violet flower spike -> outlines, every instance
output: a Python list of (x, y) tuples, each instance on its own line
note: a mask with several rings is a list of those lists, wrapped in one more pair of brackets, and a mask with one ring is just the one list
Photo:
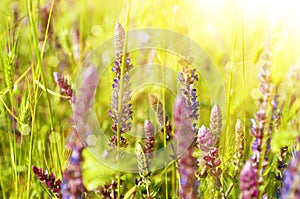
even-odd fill
[[(116, 77), (114, 78), (112, 87), (113, 91), (111, 103), (111, 108), (108, 112), (110, 117), (112, 117), (113, 122), (112, 126), (112, 130), (115, 134), (110, 139), (109, 145), (112, 147), (117, 147), (117, 133), (119, 128), (121, 136), (120, 137), (120, 146), (124, 148), (127, 146), (126, 138), (122, 135), (131, 130), (132, 108), (132, 104), (130, 103), (131, 99), (130, 80), (129, 72), (133, 66), (130, 62), (129, 54), (123, 55), (123, 49), (125, 36), (125, 32), (122, 26), (118, 22), (115, 29), (116, 41), (116, 59), (115, 64), (112, 70), (115, 74)], [(123, 56), (126, 56), (126, 62), (124, 70), (123, 82), (121, 79), (121, 74), (122, 62)], [(121, 110), (118, 110), (119, 100), (119, 95), (121, 89), (123, 92), (122, 98), (121, 102), (122, 102)], [(120, 116), (120, 122), (118, 120)], [(123, 87), (121, 88), (121, 84)]]
[(295, 158), (290, 162), (287, 168), (284, 172), (283, 182), (281, 192), (281, 198), (300, 198), (300, 155), (300, 151), (297, 151), (295, 154)]
[(148, 120), (146, 120), (144, 124), (145, 137), (147, 137), (144, 140), (145, 146), (143, 148), (144, 153), (145, 151), (145, 157), (146, 155), (148, 169), (150, 168), (152, 161), (153, 155), (154, 141), (154, 128), (152, 123)]
[(253, 164), (251, 160), (248, 160), (245, 164), (241, 172), (240, 177), (240, 186), (242, 194), (242, 199), (257, 199), (259, 195), (258, 184), (258, 178), (257, 171), (258, 173), (256, 166), (254, 165)]
[(93, 105), (93, 101), (95, 93), (96, 88), (98, 83), (98, 77), (96, 69), (92, 66), (89, 66), (82, 75), (82, 82), (78, 92), (78, 96), (74, 97), (73, 110), (73, 114), (72, 119), (75, 124), (76, 132), (78, 132), (81, 136), (82, 137), (86, 137), (88, 132), (90, 132), (90, 128), (87, 121), (90, 117), (90, 109), (91, 109)]
[(74, 92), (72, 88), (71, 89), (71, 85), (69, 85), (67, 79), (61, 75), (56, 72), (54, 72), (53, 75), (54, 79), (56, 83), (61, 89), (61, 93), (68, 96), (69, 97), (68, 99), (72, 104), (73, 102)]
[(237, 153), (235, 153), (235, 160), (233, 163), (235, 167), (234, 176), (237, 176), (240, 171), (244, 157), (245, 137), (244, 126), (242, 122), (238, 119), (237, 119), (235, 127), (236, 143), (237, 149)]
[(62, 198), (62, 196), (60, 192), (61, 184), (61, 180), (57, 179), (53, 173), (49, 174), (47, 170), (43, 170), (42, 168), (39, 168), (35, 166), (32, 166), (32, 169), (36, 177), (38, 177), (40, 181), (41, 182), (46, 185), (47, 188), (58, 198)]
[(83, 145), (80, 145), (80, 143), (76, 143), (76, 141), (69, 143), (70, 150), (71, 148), (72, 150), (69, 160), (70, 164), (65, 170), (63, 174), (63, 182), (61, 187), (62, 197), (64, 199), (68, 199), (73, 198), (80, 199), (84, 198), (83, 195), (86, 190), (85, 186), (83, 185), (82, 170), (82, 166), (81, 164), (83, 160), (82, 153), (83, 149), (84, 149)]
[(210, 151), (214, 146), (215, 142), (214, 141), (213, 136), (209, 128), (207, 128), (203, 125), (202, 125), (198, 132), (198, 146), (201, 150), (202, 151), (206, 153)]
[[(184, 59), (180, 59), (179, 63), (182, 67), (182, 72), (179, 72), (179, 76), (178, 80), (183, 86), (184, 87), (180, 90), (185, 99), (186, 104), (190, 112), (189, 114), (192, 119), (194, 120), (198, 120), (199, 116), (199, 102), (197, 101), (197, 97), (196, 90), (194, 86), (195, 81), (198, 81), (198, 77), (196, 73), (196, 69), (195, 68), (191, 68), (191, 63)], [(197, 123), (192, 124), (194, 133), (197, 133), (196, 124)]]
[(194, 199), (198, 198), (198, 190), (199, 182), (194, 174), (197, 170), (197, 161), (195, 157), (193, 157), (194, 141), (193, 143), (194, 135), (192, 128), (192, 122), (190, 117), (189, 110), (187, 106), (183, 97), (178, 97), (175, 102), (174, 109), (174, 118), (175, 136), (177, 140), (178, 144), (178, 153), (181, 154), (178, 167), (178, 171), (180, 176), (180, 185), (179, 194), (180, 198), (189, 199)]
[(73, 119), (75, 129), (69, 139), (67, 146), (71, 151), (71, 156), (70, 154), (69, 161), (70, 165), (66, 168), (63, 174), (62, 195), (64, 199), (71, 198), (83, 198), (83, 194), (86, 190), (86, 189), (83, 183), (82, 174), (82, 164), (83, 160), (82, 153), (85, 147), (85, 143), (79, 138), (83, 137), (84, 138), (88, 136), (87, 132), (91, 132), (88, 122), (90, 115), (90, 109), (92, 108), (95, 91), (98, 81), (98, 77), (96, 69), (92, 66), (89, 66), (82, 75), (82, 83), (77, 96), (74, 97), (73, 108), (73, 112), (72, 121)]
[[(202, 152), (202, 155), (200, 152), (198, 160), (200, 170), (198, 174), (200, 178), (206, 177), (209, 173), (214, 179), (215, 187), (212, 191), (218, 190), (221, 194), (223, 198), (225, 195), (220, 179), (222, 173), (222, 169), (220, 168), (221, 162), (218, 152), (219, 151), (218, 146), (219, 141), (222, 127), (222, 114), (220, 109), (218, 105), (214, 105), (211, 111), (210, 122), (210, 128), (206, 128), (203, 124), (198, 132), (197, 142), (198, 140), (198, 146)], [(218, 195), (214, 195), (214, 197), (221, 197)], [(216, 191), (214, 194), (218, 194)]]
[(210, 130), (212, 134), (214, 142), (215, 142), (216, 147), (219, 147), (216, 145), (218, 145), (221, 133), (222, 127), (222, 113), (220, 108), (216, 103), (212, 108), (211, 112), (210, 121)]
[(116, 57), (118, 57), (122, 56), (123, 52), (123, 49), (125, 37), (125, 31), (121, 24), (117, 22), (115, 26), (115, 30), (116, 42), (115, 40), (116, 46)]
[[(259, 99), (259, 101), (258, 105), (259, 109), (257, 113), (255, 115), (255, 120), (253, 119), (251, 120), (252, 124), (251, 132), (255, 139), (252, 145), (253, 154), (252, 158), (254, 162), (258, 165), (259, 163), (260, 157), (266, 154), (261, 154), (261, 153), (263, 142), (270, 142), (264, 139), (266, 132), (265, 134), (266, 128), (266, 124), (268, 116), (267, 109), (268, 111), (268, 106), (270, 103), (270, 99), (273, 88), (273, 87), (270, 76), (270, 70), (271, 64), (270, 59), (270, 51), (267, 47), (263, 56), (265, 63), (262, 67), (262, 71), (259, 76), (260, 81), (261, 83), (260, 87), (260, 91), (262, 95)], [(264, 162), (264, 168), (267, 164), (267, 160), (265, 157)], [(268, 134), (271, 132), (267, 132)]]
[[(272, 126), (269, 128), (267, 125), (269, 114), (269, 107), (271, 104), (271, 98), (270, 100), (272, 94), (273, 86), (271, 79), (271, 74), (270, 70), (271, 66), (271, 53), (269, 48), (269, 44), (267, 44), (263, 54), (263, 58), (265, 63), (263, 64), (261, 73), (259, 75), (261, 96), (258, 101), (258, 111), (254, 115), (256, 119), (251, 119), (252, 124), (251, 133), (255, 138), (252, 144), (252, 148), (253, 154), (251, 158), (251, 163), (253, 167), (255, 167), (257, 177), (256, 177), (259, 183), (254, 184), (253, 186), (258, 186), (254, 189), (258, 190), (264, 186), (264, 182), (263, 175), (265, 169), (269, 163), (268, 162), (267, 154), (270, 149), (270, 144), (269, 146), (270, 141), (268, 138), (271, 134)], [(263, 154), (263, 146), (266, 146), (266, 150)]]

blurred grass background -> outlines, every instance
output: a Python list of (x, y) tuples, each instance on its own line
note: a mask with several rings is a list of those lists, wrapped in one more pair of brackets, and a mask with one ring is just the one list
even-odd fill
[[(64, 74), (71, 84), (75, 81), (83, 61), (87, 54), (100, 43), (114, 35), (114, 26), (116, 22), (124, 23), (124, 16), (126, 1), (64, 0), (55, 0), (47, 37), (45, 38), (46, 27), (52, 2), (43, 0), (23, 1), (0, 0), (0, 71), (1, 89), (0, 152), (0, 189), (2, 198), (47, 198), (48, 196), (45, 189), (32, 174), (30, 165), (35, 165), (48, 169), (61, 179), (61, 172), (67, 164), (68, 153), (63, 146), (72, 129), (70, 119), (72, 113), (70, 103), (54, 95), (47, 96), (34, 81), (44, 84), (43, 73), (48, 88), (59, 93), (52, 76), (54, 71)], [(236, 118), (244, 119), (247, 129), (250, 125), (250, 119), (256, 110), (256, 101), (259, 95), (257, 78), (262, 64), (260, 57), (266, 41), (271, 40), (272, 61), (272, 77), (275, 89), (280, 96), (280, 104), (286, 116), (284, 121), (286, 126), (295, 118), (299, 107), (299, 69), (298, 65), (300, 54), (300, 31), (298, 11), (300, 7), (298, 1), (270, 1), (214, 0), (210, 1), (200, 0), (179, 0), (145, 1), (131, 0), (130, 7), (129, 30), (150, 27), (169, 29), (182, 33), (197, 42), (207, 53), (220, 72), (227, 92), (227, 113), (224, 117), (224, 135), (233, 135)], [(106, 71), (105, 86), (97, 91), (96, 104), (97, 115), (102, 127), (110, 133), (111, 121), (107, 113), (111, 97), (112, 72)], [(149, 114), (149, 107), (145, 99), (148, 93), (156, 92), (160, 96), (163, 89), (158, 87), (145, 87), (136, 91), (133, 95), (134, 122), (142, 124)], [(99, 163), (90, 157), (85, 164), (85, 179), (87, 186), (91, 188), (109, 182), (107, 178), (113, 171), (101, 172)], [(199, 98), (201, 118), (199, 124), (208, 124), (211, 103), (207, 87), (201, 80), (197, 86)], [(165, 64), (179, 71), (178, 57), (159, 51), (153, 56), (156, 63)], [(223, 164), (225, 168), (233, 154), (234, 142), (231, 138), (232, 145), (224, 146)], [(167, 114), (171, 115), (175, 96), (166, 91)], [(129, 183), (123, 190), (130, 189), (134, 184), (133, 176), (127, 175)], [(134, 59), (141, 56), (133, 54), (133, 63), (137, 64), (144, 60)], [(297, 100), (291, 108), (289, 103), (293, 99)], [(248, 146), (251, 138), (247, 130)], [(45, 40), (44, 52), (40, 55), (42, 47)], [(49, 112), (48, 99), (51, 106), (51, 113)], [(143, 59), (151, 57), (147, 53)], [(30, 22), (30, 15), (34, 21)], [(37, 37), (33, 36), (36, 30)], [(50, 124), (53, 117), (53, 125)]]

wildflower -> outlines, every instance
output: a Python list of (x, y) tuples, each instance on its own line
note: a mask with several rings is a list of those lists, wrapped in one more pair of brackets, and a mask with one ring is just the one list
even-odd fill
[(282, 198), (300, 198), (300, 155), (300, 151), (299, 151), (295, 153), (295, 157), (289, 164), (287, 168), (284, 172), (283, 182), (282, 186), (281, 195)]
[(194, 138), (194, 134), (192, 128), (192, 124), (190, 116), (188, 107), (186, 106), (185, 101), (183, 97), (180, 97), (176, 99), (174, 107), (174, 116), (175, 136), (178, 142), (178, 152), (181, 154), (178, 167), (178, 171), (180, 176), (180, 184), (179, 197), (186, 199), (191, 199), (198, 198), (198, 190), (199, 182), (194, 174), (197, 170), (197, 159), (193, 155), (193, 142), (191, 142)]
[(65, 78), (61, 75), (56, 72), (54, 72), (53, 75), (54, 79), (56, 83), (61, 89), (61, 93), (68, 96), (69, 97), (68, 99), (72, 104), (73, 102), (74, 92), (72, 88), (71, 89), (71, 85), (69, 85), (67, 79)]
[(139, 142), (136, 149), (137, 162), (139, 170), (140, 179), (136, 179), (136, 185), (144, 185), (146, 188), (147, 194), (147, 198), (151, 198), (150, 193), (150, 187), (149, 185), (151, 184), (150, 177), (151, 173), (150, 168), (152, 162), (154, 142), (154, 128), (152, 124), (149, 120), (146, 120), (144, 126), (146, 139), (144, 139), (145, 144), (143, 147)]
[(115, 26), (115, 31), (116, 39), (115, 44), (116, 42), (116, 57), (119, 58), (117, 57), (122, 57), (123, 53), (124, 42), (125, 38), (125, 31), (121, 24), (117, 22)]
[(214, 140), (211, 132), (209, 128), (207, 128), (203, 125), (202, 125), (198, 132), (198, 140), (199, 148), (204, 152), (209, 152), (214, 146)]
[[(262, 67), (262, 71), (259, 76), (260, 81), (261, 83), (260, 87), (260, 91), (262, 95), (259, 99), (258, 107), (259, 109), (257, 113), (255, 115), (255, 120), (253, 119), (251, 120), (252, 124), (251, 132), (255, 139), (252, 145), (253, 154), (252, 158), (254, 162), (256, 162), (257, 166), (258, 166), (260, 159), (260, 157), (265, 154), (261, 154), (262, 152), (262, 148), (263, 142), (271, 142), (266, 140), (265, 139), (266, 134), (265, 132), (266, 128), (266, 124), (268, 116), (268, 106), (269, 104), (273, 86), (271, 81), (270, 74), (270, 50), (266, 48), (265, 51), (263, 58), (265, 60), (265, 64)], [(264, 166), (266, 166), (267, 162), (267, 160), (265, 157), (264, 162), (265, 160)], [(270, 134), (270, 132), (267, 133)]]
[(83, 198), (83, 194), (86, 190), (84, 184), (83, 186), (82, 171), (82, 166), (81, 164), (83, 160), (82, 153), (84, 146), (76, 137), (77, 136), (73, 134), (68, 144), (68, 148), (72, 150), (71, 154), (69, 158), (70, 165), (66, 168), (63, 174), (63, 182), (61, 188), (62, 194), (62, 198), (65, 199), (69, 199), (73, 198), (75, 199), (79, 199)]
[(146, 156), (148, 169), (149, 169), (152, 161), (153, 156), (154, 140), (154, 128), (152, 124), (149, 120), (146, 120), (144, 126), (145, 134), (146, 138), (144, 139), (145, 145), (143, 148), (143, 152), (144, 151)]
[[(104, 198), (109, 199), (114, 199), (118, 198), (117, 185), (117, 181), (113, 180), (112, 179), (111, 183), (107, 184), (102, 187), (98, 188), (96, 191), (96, 193), (101, 194)], [(123, 180), (121, 180), (121, 185), (123, 182)], [(121, 197), (122, 198), (123, 198), (122, 194)]]
[(241, 165), (242, 161), (243, 163), (244, 146), (244, 139), (245, 135), (243, 123), (238, 119), (236, 123), (235, 129), (236, 139), (236, 145), (238, 148), (237, 147), (236, 159), (234, 163), (235, 167), (235, 171), (234, 176), (237, 176), (239, 172)]
[(61, 180), (57, 179), (53, 173), (49, 174), (47, 170), (43, 170), (42, 168), (39, 168), (35, 166), (32, 166), (32, 169), (36, 177), (38, 177), (41, 182), (45, 184), (50, 191), (52, 191), (57, 198), (62, 198), (62, 196), (60, 192), (61, 182)]
[(218, 105), (214, 105), (211, 111), (210, 122), (210, 128), (206, 128), (203, 124), (198, 132), (198, 138), (197, 136), (198, 146), (203, 153), (199, 155), (198, 162), (202, 172), (199, 173), (199, 177), (206, 177), (209, 173), (214, 178), (216, 187), (215, 188), (220, 190), (220, 192), (224, 195), (220, 178), (222, 171), (220, 167), (221, 161), (218, 154), (219, 150), (218, 148), (222, 125), (222, 114), (220, 109)]
[(84, 72), (82, 75), (82, 82), (77, 95), (76, 97), (72, 97), (74, 98), (73, 103), (73, 112), (72, 119), (74, 123), (75, 130), (81, 137), (85, 138), (90, 131), (91, 131), (87, 121), (90, 116), (90, 109), (91, 109), (93, 105), (93, 101), (95, 93), (96, 88), (98, 83), (98, 77), (96, 69), (92, 66), (89, 66)]
[[(112, 129), (115, 134), (111, 137), (110, 142), (110, 146), (115, 147), (117, 146), (117, 133), (119, 129), (121, 135), (120, 137), (120, 147), (127, 147), (126, 138), (121, 134), (123, 134), (131, 130), (131, 124), (130, 120), (132, 117), (132, 104), (130, 103), (131, 99), (130, 80), (129, 71), (134, 66), (130, 63), (130, 59), (126, 53), (126, 57), (125, 61), (126, 61), (124, 69), (122, 69), (123, 49), (124, 44), (125, 32), (121, 25), (118, 22), (115, 29), (116, 39), (116, 58), (115, 65), (112, 69), (116, 76), (113, 81), (113, 86), (112, 84), (113, 92), (111, 104), (111, 108), (108, 112), (110, 117), (112, 117), (113, 122)], [(119, 101), (121, 91), (122, 91), (121, 110), (119, 110)], [(123, 72), (124, 74), (123, 79), (121, 79), (122, 72), (121, 70), (125, 70)]]
[(221, 110), (219, 106), (215, 104), (212, 109), (211, 111), (210, 122), (210, 130), (212, 134), (215, 145), (218, 145), (220, 137), (222, 126), (222, 114)]
[(85, 143), (81, 139), (81, 137), (85, 138), (88, 134), (90, 132), (90, 128), (87, 121), (89, 117), (89, 111), (92, 107), (93, 99), (98, 81), (98, 77), (96, 71), (94, 67), (90, 66), (82, 75), (82, 83), (77, 96), (73, 98), (73, 114), (72, 118), (74, 123), (74, 130), (68, 141), (67, 146), (71, 151), (71, 156), (70, 154), (69, 161), (70, 165), (66, 168), (63, 174), (62, 195), (64, 199), (71, 198), (83, 198), (83, 194), (86, 190), (83, 184), (82, 173), (82, 164), (83, 160), (82, 153), (85, 147)]
[(219, 165), (220, 159), (219, 161), (218, 154), (218, 145), (220, 137), (222, 125), (222, 114), (218, 105), (214, 105), (211, 111), (210, 122), (210, 128), (206, 128), (203, 124), (201, 127), (198, 132), (198, 137), (197, 142), (198, 140), (198, 146), (204, 154), (204, 156), (200, 162), (202, 162), (202, 160), (206, 160), (204, 162), (210, 167), (214, 165), (214, 167)]
[[(178, 77), (179, 82), (184, 86), (181, 90), (181, 92), (185, 99), (187, 107), (188, 107), (190, 116), (193, 120), (197, 120), (199, 117), (198, 110), (199, 112), (199, 102), (197, 101), (197, 97), (196, 90), (194, 86), (195, 81), (198, 81), (198, 77), (196, 73), (196, 69), (192, 69), (190, 66), (190, 62), (183, 59), (179, 60), (179, 64), (181, 64), (182, 68), (182, 72), (179, 72), (179, 79)], [(194, 123), (193, 126), (193, 130), (196, 134), (197, 132), (196, 127), (196, 123)]]
[(252, 199), (258, 198), (259, 194), (258, 185), (258, 180), (257, 169), (255, 165), (254, 166), (251, 160), (248, 160), (245, 164), (241, 172), (240, 177), (240, 186), (242, 194), (242, 198), (245, 199), (254, 198)]

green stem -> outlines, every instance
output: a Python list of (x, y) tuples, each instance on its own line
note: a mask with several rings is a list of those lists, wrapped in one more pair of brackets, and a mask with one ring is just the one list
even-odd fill
[[(165, 177), (165, 197), (168, 198), (169, 198), (168, 187), (168, 173), (166, 170)], [(166, 148), (167, 144), (167, 138), (166, 125), (164, 125), (163, 134), (164, 132), (164, 148)], [(162, 93), (162, 102), (163, 110), (165, 110), (165, 91), (163, 88)], [(165, 115), (165, 111), (163, 111), (164, 124), (166, 123), (165, 118), (166, 118)], [(165, 161), (165, 168), (167, 165), (167, 164)], [(162, 71), (163, 76), (164, 75), (164, 71)], [(165, 160), (168, 158), (166, 156)]]
[[(117, 134), (117, 160), (119, 163), (120, 153), (120, 147), (121, 133), (120, 128), (121, 114), (122, 108), (123, 88), (123, 82), (126, 65), (127, 44), (127, 34), (125, 30), (125, 36), (123, 48), (122, 63), (121, 67), (120, 82), (119, 98), (118, 103), (118, 115)], [(126, 11), (125, 22), (124, 29), (126, 30), (128, 26), (129, 22), (130, 8), (130, 0), (127, 0)], [(118, 199), (122, 198), (121, 197), (120, 189), (121, 179), (121, 173), (119, 167), (118, 168), (117, 176), (118, 175), (117, 181), (118, 181), (117, 185), (118, 195)], [(120, 164), (117, 165), (120, 166)]]
[[(230, 131), (229, 126), (229, 119), (231, 104), (231, 93), (233, 77), (234, 58), (235, 51), (237, 43), (237, 32), (239, 31), (234, 31), (235, 27), (232, 29), (234, 30), (232, 33), (232, 41), (231, 54), (230, 65), (229, 76), (227, 92), (227, 96), (226, 111), (225, 130), (225, 144), (226, 148), (230, 147), (230, 139), (231, 135), (229, 135)], [(234, 26), (236, 26), (235, 19), (235, 17), (233, 17), (233, 22)], [(222, 154), (224, 157), (227, 155), (223, 154), (227, 151), (223, 150), (222, 149)]]
[[(246, 100), (246, 83), (245, 66), (245, 52), (244, 31), (244, 22), (243, 5), (243, 0), (241, 0), (241, 25), (242, 47), (242, 66), (243, 84), (243, 123), (246, 124), (246, 112), (245, 108)], [(244, 132), (246, 132), (246, 125), (244, 125)]]
[(173, 163), (172, 172), (173, 176), (172, 177), (172, 182), (173, 192), (173, 196), (176, 196), (178, 194), (177, 185), (177, 171), (176, 162)]
[(84, 49), (84, 41), (86, 28), (85, 25), (87, 17), (87, 12), (86, 14), (87, 8), (87, 4), (86, 0), (82, 0), (81, 3), (81, 9), (79, 27), (80, 25), (79, 32), (80, 30), (79, 39), (79, 51), (80, 56), (79, 58), (79, 62), (82, 63), (82, 57)]
[[(27, 0), (27, 13), (29, 21), (29, 25), (30, 25), (33, 36), (33, 43), (35, 51), (37, 58), (37, 68), (35, 78), (36, 78), (37, 73), (40, 72), (43, 84), (44, 84), (45, 88), (47, 88), (47, 84), (46, 80), (45, 75), (42, 64), (43, 51), (43, 47), (40, 53), (38, 42), (37, 29), (36, 27), (34, 18), (32, 14), (34, 11), (32, 6), (32, 2), (29, 0)], [(48, 109), (50, 114), (50, 119), (51, 131), (55, 130), (54, 129), (54, 124), (53, 120), (52, 111), (51, 105), (48, 92), (46, 92), (46, 100), (48, 105)], [(47, 25), (46, 33), (45, 34), (45, 38), (44, 43), (46, 39), (47, 40), (49, 25)], [(53, 9), (53, 0), (51, 6)], [(48, 23), (50, 23), (50, 20), (48, 20)], [(50, 14), (49, 17), (51, 16)], [(40, 71), (37, 70), (39, 69)]]
[[(18, 163), (17, 158), (18, 154), (17, 153), (16, 142), (16, 138), (17, 134), (16, 129), (12, 128), (10, 132), (12, 132), (14, 136), (13, 135), (11, 141), (10, 139), (11, 157), (12, 165), (14, 173), (15, 190), (15, 193), (18, 193), (18, 182), (19, 184), (18, 176), (17, 165)], [(10, 90), (9, 92), (10, 96), (11, 107), (11, 111), (14, 115), (14, 97), (12, 91)], [(11, 125), (11, 126), (15, 126), (16, 125), (15, 118), (12, 118)]]
[(36, 104), (34, 104), (33, 106), (32, 115), (31, 113), (32, 117), (31, 129), (30, 138), (30, 142), (28, 156), (29, 158), (28, 163), (29, 167), (28, 165), (27, 178), (27, 198), (30, 198), (30, 189), (31, 185), (30, 187), (31, 175), (30, 176), (31, 172), (32, 158), (33, 141), (33, 136), (35, 132), (34, 130), (35, 114), (36, 108)]
[[(33, 37), (33, 45), (37, 59), (37, 66), (35, 70), (33, 68), (33, 75), (34, 79), (38, 80), (40, 76), (41, 76), (43, 84), (44, 84), (45, 88), (47, 88), (47, 84), (44, 71), (43, 69), (42, 62), (43, 57), (46, 43), (48, 36), (50, 25), (51, 18), (53, 10), (54, 2), (54, 0), (51, 1), (51, 5), (49, 13), (45, 35), (43, 43), (41, 50), (39, 48), (38, 36), (36, 24), (35, 19), (33, 15), (35, 12), (32, 5), (32, 1), (31, 0), (27, 0), (27, 14), (29, 21), (29, 26), (31, 29), (31, 33)], [(27, 196), (29, 199), (29, 190), (31, 167), (32, 158), (33, 132), (33, 127), (32, 130), (30, 140), (30, 148), (28, 156), (29, 156), (29, 161), (27, 177)], [(53, 118), (51, 105), (50, 101), (49, 94), (50, 93), (46, 92), (46, 100), (47, 102), (50, 119), (51, 132), (54, 132), (54, 122)], [(34, 87), (37, 89), (34, 89), (35, 94), (35, 98), (34, 102), (35, 104), (33, 113), (34, 115), (36, 110), (36, 106), (38, 99), (37, 92), (38, 94), (38, 89), (35, 85)], [(60, 167), (60, 173), (62, 168), (62, 167), (60, 159), (60, 154), (58, 150), (58, 147), (56, 145), (56, 154), (58, 158), (58, 162)]]

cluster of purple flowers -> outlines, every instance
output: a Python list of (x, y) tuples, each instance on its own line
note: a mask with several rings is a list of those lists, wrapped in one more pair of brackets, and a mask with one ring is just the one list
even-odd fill
[(212, 176), (215, 181), (215, 188), (219, 190), (222, 189), (222, 185), (220, 179), (222, 172), (220, 167), (221, 163), (219, 156), (219, 142), (222, 126), (222, 114), (219, 105), (214, 105), (211, 111), (210, 122), (210, 128), (205, 127), (204, 125), (199, 129), (198, 134), (197, 140), (198, 144), (198, 148), (200, 148), (201, 152), (198, 159), (199, 167), (201, 170), (198, 174), (200, 178), (204, 178), (208, 175)]
[(254, 198), (252, 199), (258, 198), (259, 194), (258, 183), (258, 173), (257, 175), (258, 170), (257, 169), (253, 162), (250, 160), (248, 160), (245, 164), (240, 174), (240, 186), (242, 193), (242, 197), (243, 199), (247, 199)]
[[(186, 104), (189, 110), (189, 114), (192, 119), (194, 120), (198, 120), (199, 116), (199, 103), (197, 99), (197, 95), (196, 90), (194, 87), (195, 81), (198, 81), (198, 77), (196, 73), (196, 69), (195, 68), (191, 68), (190, 64), (192, 64), (188, 61), (183, 59), (179, 61), (179, 65), (180, 63), (182, 67), (182, 72), (179, 72), (179, 79), (178, 77), (179, 82), (184, 86), (182, 87), (181, 92), (184, 97), (186, 101)], [(197, 130), (195, 122), (193, 125), (193, 131), (197, 134)]]
[(71, 86), (70, 84), (69, 86), (67, 79), (65, 78), (61, 75), (56, 72), (54, 72), (53, 75), (54, 79), (56, 83), (60, 88), (61, 89), (61, 93), (69, 97), (68, 99), (72, 104), (73, 102), (74, 92)]
[[(120, 147), (127, 147), (126, 139), (121, 135), (131, 130), (131, 124), (130, 120), (132, 117), (132, 104), (130, 103), (131, 99), (130, 80), (129, 71), (134, 66), (130, 63), (130, 59), (127, 54), (123, 55), (123, 48), (124, 44), (125, 32), (122, 26), (118, 22), (115, 29), (116, 41), (116, 58), (115, 65), (112, 70), (115, 73), (116, 77), (114, 78), (112, 87), (113, 89), (113, 93), (111, 103), (111, 108), (112, 109), (108, 110), (109, 114), (112, 118), (113, 122), (112, 129), (115, 134), (111, 137), (110, 142), (110, 146), (115, 147), (117, 146), (117, 133), (119, 129), (120, 135)], [(127, 56), (125, 60), (126, 61), (124, 71), (122, 71), (122, 66), (123, 56)], [(119, 107), (120, 96), (121, 98), (121, 107)], [(121, 79), (122, 73), (124, 74), (123, 79)], [(119, 94), (122, 90), (122, 95)], [(121, 110), (118, 109), (121, 108)]]
[(35, 166), (32, 166), (32, 169), (36, 177), (38, 177), (39, 180), (47, 186), (47, 188), (53, 192), (57, 198), (62, 198), (61, 189), (61, 184), (62, 184), (61, 180), (57, 179), (53, 173), (49, 174), (47, 170), (43, 170), (42, 168), (39, 168)]
[(281, 198), (300, 198), (300, 155), (300, 151), (298, 151), (297, 153), (296, 151), (294, 158), (289, 164), (287, 168), (284, 172), (283, 183), (281, 191)]
[(180, 97), (176, 99), (174, 106), (174, 114), (173, 112), (174, 117), (175, 137), (178, 143), (178, 154), (180, 154), (180, 159), (178, 164), (178, 170), (180, 177), (180, 184), (179, 197), (187, 199), (196, 199), (198, 196), (198, 190), (199, 182), (195, 175), (197, 168), (197, 159), (193, 155), (194, 149), (194, 145), (193, 141), (191, 146), (190, 144), (195, 136), (192, 129), (192, 122), (190, 116), (190, 112), (187, 106), (183, 97)]
[(86, 190), (83, 184), (82, 171), (82, 160), (83, 162), (82, 152), (84, 148), (83, 144), (75, 137), (77, 135), (73, 135), (73, 136), (67, 145), (70, 150), (72, 150), (69, 159), (69, 165), (65, 170), (63, 174), (63, 182), (61, 187), (62, 197), (64, 199), (80, 199), (85, 197), (83, 195)]
[(144, 141), (145, 145), (144, 145), (143, 150), (145, 153), (147, 162), (148, 170), (151, 165), (152, 160), (153, 156), (153, 150), (155, 142), (154, 137), (154, 127), (152, 123), (148, 120), (146, 120), (144, 124), (145, 137)]

